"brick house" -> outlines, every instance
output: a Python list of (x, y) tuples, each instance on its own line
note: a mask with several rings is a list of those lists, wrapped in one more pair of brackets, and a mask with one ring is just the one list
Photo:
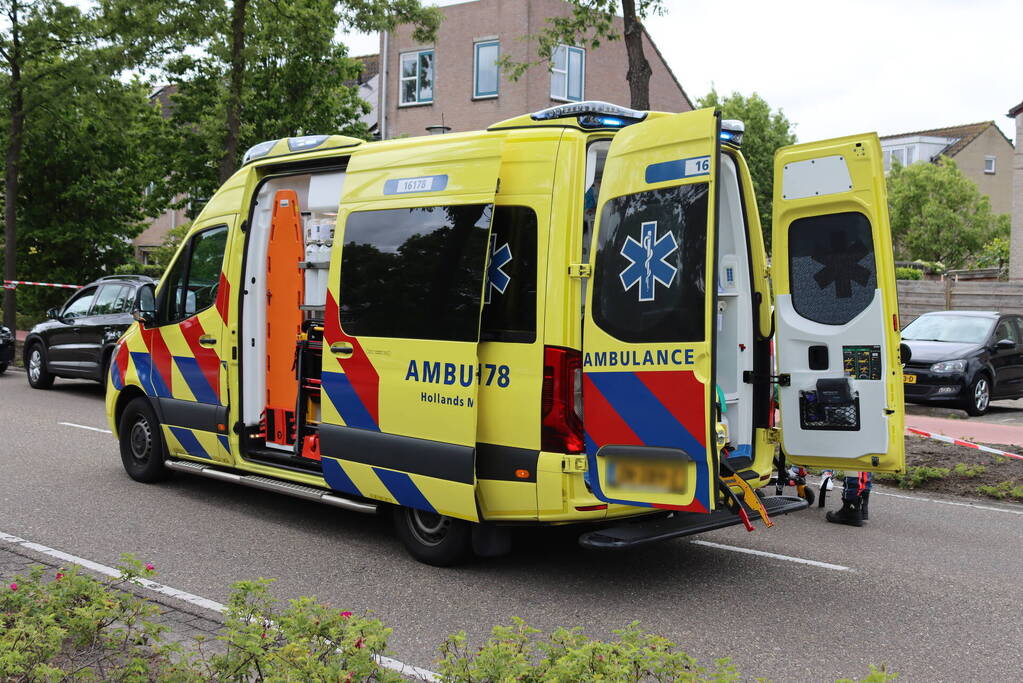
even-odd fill
[[(433, 44), (420, 44), (412, 38), (409, 26), (381, 34), (380, 45), (382, 83), (377, 109), (385, 114), (379, 124), (383, 138), (424, 135), (431, 126), (443, 126), (453, 132), (485, 128), (494, 122), (561, 103), (582, 100), (603, 100), (628, 106), (630, 101), (626, 75), (628, 63), (623, 40), (604, 43), (597, 49), (564, 44), (555, 52), (550, 72), (545, 65), (532, 65), (516, 83), (501, 76), (495, 62), (499, 55), (509, 55), (518, 62), (535, 61), (535, 42), (523, 38), (542, 31), (547, 17), (570, 14), (570, 6), (561, 0), (471, 0), (440, 8), (445, 15)], [(676, 112), (693, 110), (693, 104), (649, 36), (643, 32), (644, 53), (651, 66), (650, 99), (652, 109)], [(615, 22), (621, 31), (624, 22), (618, 17)]]
[(880, 138), (884, 156), (885, 171), (889, 170), (892, 160), (897, 160), (903, 165), (924, 161), (934, 163), (943, 155), (952, 158), (963, 173), (977, 184), (979, 190), (990, 198), (993, 213), (1008, 214), (1012, 211), (1012, 173), (1013, 145), (992, 121), (991, 121), (884, 136)]
[(1012, 221), (1010, 245), (1010, 279), (1023, 280), (1023, 101), (1008, 111), (1008, 117), (1014, 119), (1016, 128), (1014, 158), (1012, 164)]

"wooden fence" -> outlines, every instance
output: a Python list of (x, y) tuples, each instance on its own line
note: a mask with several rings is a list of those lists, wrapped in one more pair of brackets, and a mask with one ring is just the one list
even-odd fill
[(1023, 283), (1009, 282), (975, 282), (947, 279), (943, 281), (922, 281), (902, 280), (898, 281), (898, 292), (900, 319), (900, 324), (904, 326), (923, 313), (938, 310), (982, 310), (1016, 314), (1023, 314)]

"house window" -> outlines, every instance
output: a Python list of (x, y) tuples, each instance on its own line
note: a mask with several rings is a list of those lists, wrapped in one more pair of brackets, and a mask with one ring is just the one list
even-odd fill
[(891, 152), (892, 163), (898, 162), (898, 165), (905, 166), (905, 161), (904, 150), (900, 148), (901, 149), (893, 149)]
[(996, 174), (996, 156), (985, 156), (984, 163), (984, 174)]
[(405, 53), (400, 56), (401, 77), (400, 82), (400, 104), (405, 105), (432, 103), (433, 99), (434, 67), (434, 50), (424, 50), (415, 52)]
[(915, 152), (916, 151), (915, 147), (908, 147), (906, 150), (906, 164), (909, 165), (915, 162)]
[(585, 63), (585, 49), (560, 45), (552, 52), (551, 69), (551, 98), (556, 100), (579, 101), (583, 99), (584, 93)]
[(499, 52), (499, 41), (486, 41), (474, 43), (474, 98), (480, 98), (497, 97), (499, 89), (499, 73), (497, 63)]

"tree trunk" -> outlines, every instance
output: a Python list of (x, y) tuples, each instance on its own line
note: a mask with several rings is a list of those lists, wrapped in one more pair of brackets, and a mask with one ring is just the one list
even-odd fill
[(636, 15), (636, 0), (622, 0), (622, 6), (624, 17), (624, 40), (627, 52), (629, 65), (627, 76), (630, 91), (631, 107), (640, 110), (650, 110), (649, 84), (652, 71), (643, 51), (643, 28)]
[[(11, 280), (17, 279), (16, 260), (16, 236), (17, 200), (19, 189), (20, 161), (22, 152), (24, 121), (24, 96), (21, 78), (21, 60), (20, 27), (18, 21), (18, 4), (14, 3), (9, 17), (11, 21), (11, 49), (9, 57), (11, 99), (9, 108), (8, 126), (9, 132), (5, 157), (4, 216), (5, 252), (4, 279)], [(4, 289), (4, 324), (12, 330), (16, 330), (16, 298), (14, 289)]]
[(232, 26), (230, 76), (230, 81), (226, 111), (226, 136), (224, 153), (220, 161), (219, 180), (222, 185), (233, 173), (237, 167), (241, 109), (241, 103), (245, 66), (244, 50), (245, 46), (245, 25), (248, 0), (234, 0), (232, 11)]

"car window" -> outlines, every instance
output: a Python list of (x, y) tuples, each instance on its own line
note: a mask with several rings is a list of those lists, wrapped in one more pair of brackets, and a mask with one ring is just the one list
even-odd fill
[(160, 324), (179, 321), (212, 306), (216, 299), (223, 258), (227, 240), (227, 226), (221, 226), (199, 232), (191, 238), (188, 248), (180, 253), (177, 259), (164, 277), (164, 284), (161, 289), (158, 319)]
[(985, 343), (994, 325), (993, 319), (984, 317), (970, 316), (951, 314), (929, 314), (921, 316), (908, 325), (902, 332), (902, 340), (937, 341), (974, 343), (978, 344)]
[(92, 306), (91, 315), (106, 315), (123, 312), (125, 297), (124, 293), (126, 286), (119, 284), (108, 284), (100, 287), (99, 291)]
[(995, 331), (994, 338), (995, 342), (1005, 339), (1008, 339), (1018, 344), (1020, 340), (1018, 331), (1016, 326), (1008, 317), (1000, 321)]
[(63, 319), (73, 319), (83, 317), (87, 315), (89, 311), (90, 305), (97, 289), (96, 287), (89, 287), (82, 290), (73, 297), (67, 304), (62, 314)]

